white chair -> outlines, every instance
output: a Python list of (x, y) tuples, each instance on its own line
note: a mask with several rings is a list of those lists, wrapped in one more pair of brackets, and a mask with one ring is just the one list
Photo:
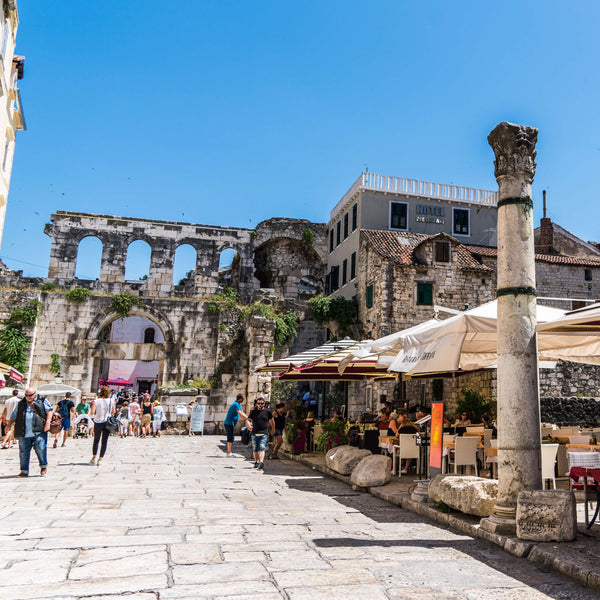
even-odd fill
[(416, 459), (417, 471), (419, 471), (420, 464), (420, 449), (416, 442), (416, 435), (412, 434), (400, 434), (398, 444), (394, 449), (397, 449), (399, 465), (398, 476), (401, 477), (401, 460), (406, 459)]
[(555, 465), (559, 444), (543, 444), (541, 447), (541, 470), (543, 489), (545, 489), (546, 480), (552, 480), (553, 489), (556, 489), (555, 472)]
[(569, 438), (569, 443), (572, 444), (590, 444), (590, 441), (591, 435), (570, 435)]
[(457, 474), (457, 466), (470, 466), (474, 467), (476, 476), (478, 476), (477, 453), (477, 447), (479, 442), (479, 438), (475, 436), (470, 436), (466, 437), (457, 437), (455, 443), (454, 460), (450, 462), (454, 464), (454, 474)]
[(483, 444), (484, 446), (484, 453), (491, 446), (491, 442), (493, 431), (492, 429), (485, 429), (484, 432)]
[(475, 434), (480, 434), (484, 433), (485, 429), (484, 426), (469, 426), (467, 427), (466, 428), (466, 434), (472, 435)]

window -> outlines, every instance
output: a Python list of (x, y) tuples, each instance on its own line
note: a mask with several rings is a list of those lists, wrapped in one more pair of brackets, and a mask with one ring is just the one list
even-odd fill
[(356, 252), (353, 252), (351, 256), (350, 281), (356, 278)]
[(585, 281), (592, 281), (592, 271), (589, 269), (585, 269), (584, 272), (584, 277)]
[(341, 242), (341, 221), (338, 221), (336, 227), (336, 245), (339, 245)]
[(357, 204), (354, 204), (352, 208), (352, 231), (356, 230), (357, 226)]
[(417, 283), (417, 305), (433, 306), (433, 283)]
[(344, 216), (344, 238), (345, 240), (348, 236), (349, 232), (349, 213), (346, 213)]
[(406, 203), (392, 202), (390, 204), (390, 229), (396, 229), (407, 230), (407, 220), (408, 206)]
[(348, 262), (347, 259), (344, 259), (342, 265), (342, 286), (346, 284), (347, 282), (347, 266)]
[(450, 263), (450, 243), (437, 241), (438, 242), (434, 242), (434, 257), (436, 262)]
[(336, 291), (339, 287), (339, 266), (334, 266), (331, 268), (330, 277), (330, 282), (331, 292)]
[(145, 329), (144, 334), (144, 343), (154, 343), (155, 337), (155, 329), (152, 327), (150, 327)]
[(453, 233), (459, 235), (470, 235), (469, 213), (469, 209), (461, 209), (453, 208)]
[(334, 246), (334, 228), (330, 229), (329, 242), (329, 249), (330, 253), (333, 252)]
[(366, 291), (365, 300), (366, 308), (371, 308), (373, 305), (373, 285), (370, 285), (366, 287)]

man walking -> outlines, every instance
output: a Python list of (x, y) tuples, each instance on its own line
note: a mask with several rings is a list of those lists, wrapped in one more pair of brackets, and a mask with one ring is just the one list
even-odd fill
[(74, 403), (71, 399), (71, 393), (66, 391), (65, 397), (57, 404), (56, 411), (61, 417), (61, 429), (55, 436), (53, 448), (57, 447), (59, 437), (61, 432), (63, 432), (62, 448), (65, 446), (71, 424), (71, 418), (75, 416), (76, 412)]
[(248, 416), (241, 410), (241, 403), (245, 399), (244, 394), (240, 393), (236, 395), (236, 399), (229, 407), (224, 423), (227, 436), (227, 457), (234, 457), (232, 450), (234, 439), (234, 430), (240, 416), (248, 420)]
[(20, 473), (16, 477), (28, 477), (31, 448), (35, 450), (41, 468), (40, 476), (46, 475), (47, 469), (47, 434), (49, 430), (53, 412), (52, 407), (46, 399), (38, 396), (35, 388), (26, 388), (25, 393), (25, 398), (20, 401), (10, 417), (9, 424), (15, 423), (14, 436), (19, 439)]
[(252, 440), (253, 454), (255, 462), (254, 467), (260, 470), (264, 470), (264, 458), (266, 445), (268, 437), (269, 423), (272, 417), (272, 411), (265, 408), (265, 402), (263, 397), (257, 399), (255, 408), (250, 413), (247, 419), (247, 423), (252, 435)]
[(17, 389), (13, 389), (11, 398), (6, 400), (1, 416), (2, 422), (6, 424), (6, 429), (5, 436), (3, 440), (2, 447), (4, 449), (10, 448), (14, 443), (14, 424), (9, 427), (8, 422), (20, 400), (18, 396), (19, 390)]

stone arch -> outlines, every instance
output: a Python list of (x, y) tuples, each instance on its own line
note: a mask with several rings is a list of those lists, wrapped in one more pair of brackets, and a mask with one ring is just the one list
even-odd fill
[[(196, 271), (198, 259), (198, 249), (188, 241), (184, 241), (175, 246), (174, 257), (172, 283), (175, 285), (179, 285), (181, 280), (185, 283), (186, 280), (194, 278), (192, 273), (192, 278), (188, 277), (190, 273)], [(193, 257), (189, 254), (193, 251)]]
[(77, 250), (75, 266), (75, 278), (82, 280), (92, 280), (99, 279), (102, 265), (102, 259), (104, 248), (103, 240), (97, 235), (86, 234), (81, 236), (77, 244)]
[(125, 267), (125, 273), (124, 277), (125, 281), (135, 281), (145, 277), (147, 281), (150, 271), (152, 252), (152, 243), (139, 236), (130, 241), (127, 245)]
[[(170, 323), (163, 313), (150, 306), (146, 305), (142, 307), (133, 307), (128, 316), (139, 316), (144, 317), (153, 322), (163, 335), (165, 342), (173, 342), (175, 338), (174, 330)], [(101, 332), (114, 321), (122, 317), (109, 309), (107, 309), (98, 315), (88, 329), (85, 338), (88, 341), (95, 341), (99, 340)]]
[[(217, 253), (218, 261), (219, 285), (231, 287), (235, 289), (239, 289), (242, 258), (242, 254), (240, 250), (236, 248), (234, 244), (224, 244)], [(228, 259), (228, 255), (223, 256), (230, 251), (232, 254), (230, 263)]]

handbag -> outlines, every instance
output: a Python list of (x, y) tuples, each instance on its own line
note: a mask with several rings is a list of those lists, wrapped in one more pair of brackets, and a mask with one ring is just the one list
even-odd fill
[(109, 416), (105, 422), (105, 426), (109, 433), (114, 434), (118, 433), (120, 426), (120, 422), (113, 416)]
[(60, 432), (62, 427), (62, 418), (60, 414), (56, 412), (54, 412), (51, 418), (49, 430), (49, 433), (54, 435)]

